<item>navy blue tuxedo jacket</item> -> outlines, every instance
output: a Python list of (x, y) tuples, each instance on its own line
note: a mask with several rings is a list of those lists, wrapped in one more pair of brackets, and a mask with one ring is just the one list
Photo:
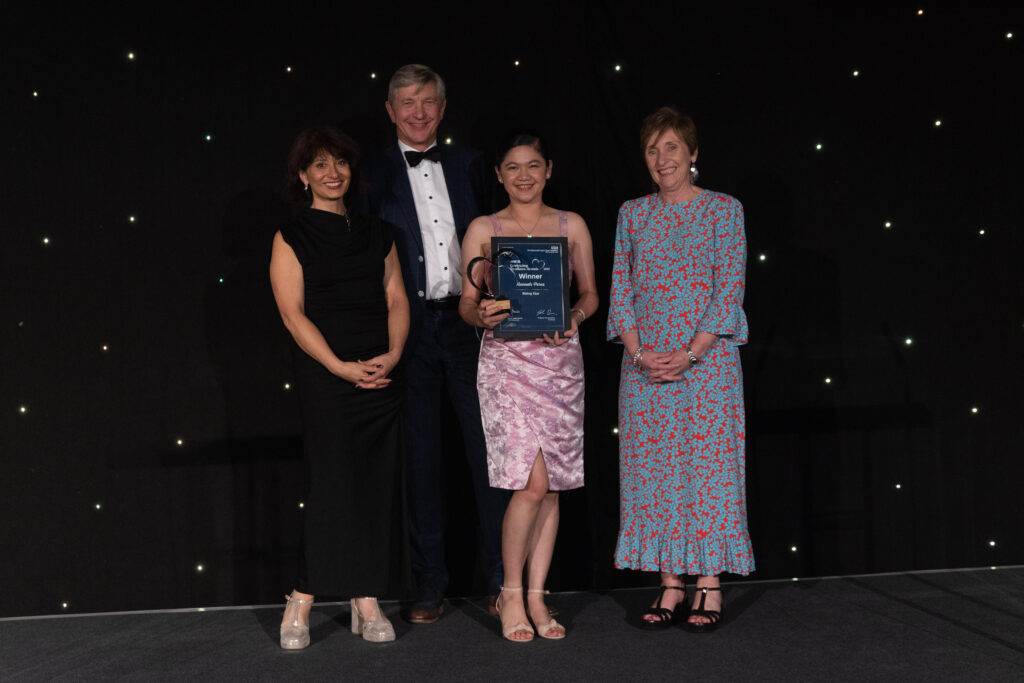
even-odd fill
[[(376, 216), (393, 225), (396, 248), (401, 264), (404, 282), (410, 305), (410, 333), (404, 355), (408, 355), (415, 346), (425, 308), (426, 277), (421, 233), (405, 162), (397, 142), (382, 151), (367, 163), (364, 176), (366, 181), (365, 212)], [(458, 239), (460, 244), (471, 221), (485, 212), (488, 196), (485, 165), (481, 154), (475, 150), (449, 145), (440, 145), (441, 163), (452, 209)]]

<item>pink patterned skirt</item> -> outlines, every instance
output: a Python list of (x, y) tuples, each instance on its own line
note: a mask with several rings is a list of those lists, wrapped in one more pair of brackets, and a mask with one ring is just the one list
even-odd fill
[(486, 441), (489, 479), (492, 487), (519, 491), (525, 487), (538, 451), (542, 452), (548, 473), (550, 490), (567, 490), (582, 487), (584, 483), (583, 455), (584, 377), (582, 353), (578, 335), (559, 348), (533, 341), (506, 341), (497, 339), (487, 330), (481, 343), (477, 383), (483, 425)]

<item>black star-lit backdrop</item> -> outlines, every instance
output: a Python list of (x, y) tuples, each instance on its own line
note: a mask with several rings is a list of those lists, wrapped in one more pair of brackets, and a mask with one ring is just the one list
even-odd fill
[[(510, 127), (526, 126), (546, 133), (555, 162), (548, 203), (582, 213), (592, 230), (601, 293), (607, 293), (617, 206), (651, 189), (639, 152), (638, 123), (653, 107), (672, 102), (693, 113), (699, 127), (701, 185), (737, 196), (745, 205), (749, 248), (746, 308), (753, 333), (743, 353), (747, 402), (748, 508), (760, 579), (1024, 562), (1021, 446), (1024, 310), (1020, 273), (1022, 204), (1019, 11), (947, 10), (897, 3), (884, 10), (773, 11), (665, 10), (655, 5), (594, 3), (583, 6), (502, 6), (459, 17), (396, 6), (235, 14), (219, 8), (164, 14), (127, 4), (105, 15), (11, 11), (4, 26), (2, 248), (4, 295), (0, 304), (0, 515), (2, 526), (0, 615), (272, 602), (290, 588), (305, 481), (287, 338), (273, 304), (266, 273), (270, 238), (289, 210), (279, 199), (285, 151), (292, 136), (310, 123), (340, 123), (372, 152), (394, 135), (383, 108), (389, 73), (408, 61), (429, 63), (447, 79), (449, 100), (440, 138), (489, 150)], [(603, 341), (606, 303), (583, 330), (587, 379), (586, 489), (564, 495), (562, 528), (549, 587), (556, 590), (638, 584), (646, 578), (610, 566), (617, 524), (616, 399), (619, 348)], [(452, 593), (475, 594), (473, 510), (457, 452), (449, 479)]]

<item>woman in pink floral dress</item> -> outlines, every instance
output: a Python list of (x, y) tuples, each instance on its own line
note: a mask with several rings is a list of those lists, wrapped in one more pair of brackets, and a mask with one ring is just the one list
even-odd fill
[[(505, 584), (497, 604), (502, 620), (502, 634), (509, 640), (524, 642), (534, 638), (533, 623), (539, 636), (556, 640), (565, 636), (565, 628), (551, 618), (544, 601), (544, 587), (558, 528), (558, 491), (583, 487), (583, 419), (584, 373), (577, 328), (598, 306), (590, 235), (583, 220), (574, 213), (556, 210), (544, 204), (541, 195), (553, 168), (539, 137), (520, 133), (501, 149), (496, 174), (510, 197), (510, 205), (495, 214), (479, 217), (470, 224), (463, 242), (463, 264), (479, 256), (489, 257), (491, 236), (514, 235), (527, 238), (561, 236), (568, 237), (571, 269), (579, 296), (572, 310), (571, 326), (565, 333), (530, 341), (508, 341), (495, 338), (491, 330), (508, 315), (479, 293), (464, 274), (460, 314), (468, 323), (486, 329), (480, 349), (478, 384), (491, 487), (514, 490), (504, 518), (502, 542)], [(523, 595), (524, 568), (528, 591)]]
[(685, 626), (695, 632), (714, 630), (722, 617), (719, 573), (749, 574), (755, 567), (746, 520), (744, 447), (745, 437), (742, 373), (738, 347), (747, 341), (748, 329), (743, 309), (746, 251), (742, 206), (734, 197), (696, 187), (697, 132), (691, 119), (666, 106), (646, 118), (640, 135), (648, 169), (659, 191), (625, 203), (619, 212), (607, 337), (624, 344), (619, 399), (620, 486), (620, 527), (615, 556), (616, 567), (660, 572), (662, 588), (654, 605), (644, 613), (641, 624), (651, 629), (671, 626), (686, 608), (683, 575), (697, 576), (696, 595)]

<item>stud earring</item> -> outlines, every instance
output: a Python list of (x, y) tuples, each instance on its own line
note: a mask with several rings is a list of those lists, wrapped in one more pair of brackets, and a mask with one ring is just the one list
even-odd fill
[(304, 191), (308, 192), (309, 191), (309, 187), (308, 183), (307, 183), (304, 188)]

